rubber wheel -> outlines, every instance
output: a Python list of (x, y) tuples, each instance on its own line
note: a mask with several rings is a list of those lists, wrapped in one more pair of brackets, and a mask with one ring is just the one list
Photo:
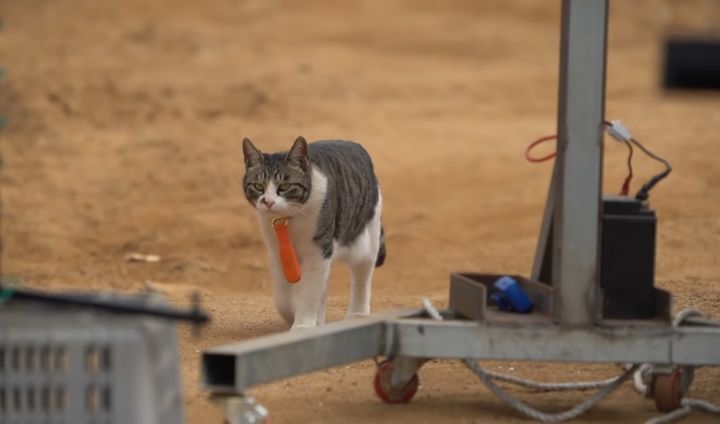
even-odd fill
[(681, 379), (682, 377), (680, 369), (675, 369), (669, 374), (658, 374), (654, 376), (652, 394), (657, 410), (663, 412), (669, 412), (678, 409), (682, 406), (682, 394)]
[(393, 367), (391, 360), (385, 360), (378, 365), (373, 381), (373, 385), (377, 396), (386, 403), (407, 403), (413, 398), (417, 391), (419, 386), (419, 378), (416, 373), (403, 387), (395, 388), (391, 386), (391, 382)]

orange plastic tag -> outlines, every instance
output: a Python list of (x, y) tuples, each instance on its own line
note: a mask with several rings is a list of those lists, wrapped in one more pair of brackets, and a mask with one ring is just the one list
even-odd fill
[(297, 283), (301, 278), (301, 272), (296, 253), (292, 243), (288, 229), (288, 219), (284, 218), (276, 218), (271, 222), (276, 233), (278, 244), (280, 258), (286, 280), (290, 283)]

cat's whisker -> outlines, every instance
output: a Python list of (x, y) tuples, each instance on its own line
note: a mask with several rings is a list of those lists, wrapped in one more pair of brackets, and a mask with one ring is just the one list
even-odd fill
[(291, 215), (295, 216), (308, 217), (309, 215), (303, 209), (299, 208), (291, 210)]
[(308, 211), (317, 210), (316, 204), (317, 206), (322, 202), (316, 202), (318, 201), (312, 202), (309, 201), (304, 204), (300, 205), (289, 205), (288, 211), (290, 215), (295, 216), (308, 217)]

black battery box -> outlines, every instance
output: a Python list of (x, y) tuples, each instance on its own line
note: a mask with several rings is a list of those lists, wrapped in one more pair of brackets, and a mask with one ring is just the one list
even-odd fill
[(644, 202), (629, 197), (613, 196), (603, 196), (603, 205), (601, 238), (600, 283), (603, 294), (603, 318), (614, 319), (652, 319), (655, 314), (654, 283), (656, 228), (656, 215)]

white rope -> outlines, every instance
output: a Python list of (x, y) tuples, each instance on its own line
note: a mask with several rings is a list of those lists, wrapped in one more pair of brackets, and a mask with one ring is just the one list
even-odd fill
[(513, 384), (535, 390), (540, 392), (561, 391), (582, 391), (600, 389), (614, 383), (621, 376), (617, 376), (604, 380), (594, 381), (572, 382), (548, 383), (531, 380), (509, 375), (497, 373), (490, 371), (483, 371), (489, 376), (496, 380)]
[(700, 317), (703, 315), (698, 311), (692, 308), (688, 308), (680, 311), (674, 318), (672, 324), (673, 327), (679, 327), (687, 318), (694, 317)]
[(540, 411), (511, 396), (495, 384), (491, 377), (474, 361), (469, 359), (462, 360), (486, 385), (495, 394), (513, 408), (529, 417), (542, 422), (551, 423), (557, 423), (569, 420), (577, 417), (588, 411), (592, 406), (609, 395), (631, 376), (635, 369), (634, 367), (626, 371), (589, 398), (576, 406), (560, 413), (551, 414)]
[(656, 417), (646, 421), (645, 424), (665, 424), (673, 422), (685, 417), (691, 413), (693, 409), (700, 410), (711, 414), (720, 415), (720, 407), (704, 400), (687, 398), (682, 400), (682, 407), (662, 416)]
[[(693, 409), (700, 410), (712, 414), (720, 415), (720, 406), (711, 403), (701, 399), (685, 398), (681, 402), (682, 407), (664, 415), (647, 420), (644, 424), (667, 424), (681, 419), (689, 415)], [(643, 364), (634, 374), (635, 389), (644, 395), (648, 394), (650, 391), (649, 381), (651, 380), (654, 369), (651, 364)], [(680, 311), (674, 318), (672, 322), (672, 327), (679, 327), (687, 318), (694, 317), (702, 317), (701, 313), (695, 309), (689, 308)]]
[(683, 407), (668, 413), (664, 415), (646, 420), (644, 424), (665, 424), (673, 422), (681, 419), (687, 416), (692, 412), (692, 408)]
[[(494, 394), (507, 403), (511, 407), (529, 417), (542, 422), (557, 423), (575, 418), (590, 409), (594, 404), (603, 399), (634, 374), (638, 366), (633, 366), (620, 375), (606, 380), (594, 382), (562, 383), (543, 383), (483, 370), (477, 362), (469, 357), (462, 361)], [(542, 391), (567, 390), (578, 390), (601, 389), (593, 396), (572, 408), (560, 413), (550, 414), (540, 411), (511, 396), (495, 384), (494, 379), (507, 382)], [(425, 311), (435, 320), (443, 320), (441, 315), (428, 299), (423, 299), (422, 304)]]
[(422, 300), (422, 304), (423, 308), (430, 316), (432, 318), (435, 320), (441, 321), (444, 319), (443, 318), (438, 311), (434, 306), (431, 301), (427, 298), (423, 298)]
[(635, 389), (644, 396), (649, 394), (650, 390), (650, 386), (649, 382), (652, 376), (653, 368), (651, 364), (642, 364), (635, 372), (633, 376), (633, 381)]

